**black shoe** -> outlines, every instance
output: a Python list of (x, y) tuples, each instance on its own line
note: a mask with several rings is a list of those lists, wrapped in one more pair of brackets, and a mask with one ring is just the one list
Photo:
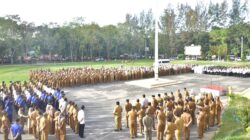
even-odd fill
[(120, 131), (122, 131), (122, 128), (120, 128)]
[(119, 131), (119, 129), (115, 129), (114, 131)]

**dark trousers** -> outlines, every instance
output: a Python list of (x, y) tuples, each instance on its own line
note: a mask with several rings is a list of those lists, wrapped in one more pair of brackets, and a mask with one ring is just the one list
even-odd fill
[(82, 138), (84, 137), (84, 132), (85, 124), (80, 124), (79, 122), (79, 137)]
[(22, 140), (22, 136), (20, 135), (15, 139), (13, 140)]

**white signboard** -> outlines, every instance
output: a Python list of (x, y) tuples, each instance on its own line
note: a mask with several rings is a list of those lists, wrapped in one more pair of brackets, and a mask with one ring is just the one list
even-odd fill
[(185, 46), (185, 55), (198, 56), (202, 55), (201, 54), (201, 46), (200, 45), (196, 46), (192, 45), (190, 46)]

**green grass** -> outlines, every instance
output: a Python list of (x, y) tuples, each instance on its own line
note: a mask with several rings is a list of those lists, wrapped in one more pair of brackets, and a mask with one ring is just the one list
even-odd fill
[(222, 125), (219, 129), (218, 131), (213, 138), (213, 140), (248, 140), (250, 139), (250, 135), (249, 137), (246, 132), (242, 126), (238, 118), (237, 111), (238, 110), (243, 106), (248, 105), (250, 105), (249, 100), (250, 102), (250, 100), (244, 97), (236, 96), (231, 96), (231, 101), (230, 99), (229, 105), (225, 111), (222, 117), (223, 124)]
[(118, 67), (122, 65), (126, 67), (135, 66), (152, 66), (153, 62), (153, 60), (135, 60), (131, 61), (113, 61), (93, 62), (78, 62), (64, 63), (60, 63), (40, 64), (32, 64), (12, 65), (4, 65), (0, 66), (0, 81), (7, 81), (5, 82), (14, 81), (23, 81), (28, 80), (28, 75), (30, 70), (43, 69), (47, 69), (56, 70), (64, 68), (77, 67), (91, 67), (95, 68), (108, 67)]
[(172, 61), (173, 64), (191, 64), (206, 65), (213, 65), (220, 66), (235, 67), (250, 67), (250, 62), (243, 62), (227, 61), (223, 62), (217, 61), (204, 61), (188, 60), (175, 60), (177, 61)]

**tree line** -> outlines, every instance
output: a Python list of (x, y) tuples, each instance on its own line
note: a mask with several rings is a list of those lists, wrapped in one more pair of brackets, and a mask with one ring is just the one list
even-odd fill
[[(87, 60), (104, 59), (146, 58), (153, 57), (154, 51), (154, 17), (152, 9), (147, 11), (143, 11), (137, 15), (125, 14), (125, 22), (114, 25), (107, 25), (102, 27), (95, 23), (85, 23), (84, 18), (80, 17), (75, 18), (70, 22), (60, 25), (56, 23), (50, 23), (37, 26), (33, 23), (23, 21), (19, 15), (7, 15), (0, 18), (0, 63), (21, 63), (33, 60), (48, 60), (83, 61)], [(208, 59), (213, 55), (224, 59), (231, 55), (240, 56), (241, 37), (244, 41), (244, 55), (250, 55), (250, 24), (247, 20), (248, 10), (248, 1), (236, 0), (232, 0), (230, 4), (225, 0), (221, 3), (211, 3), (207, 6), (201, 1), (193, 7), (188, 4), (179, 4), (176, 8), (168, 4), (160, 17), (159, 26), (160, 30), (159, 35), (159, 52), (161, 57), (175, 57), (183, 55), (184, 51), (184, 47), (193, 44), (202, 46), (202, 59)]]

